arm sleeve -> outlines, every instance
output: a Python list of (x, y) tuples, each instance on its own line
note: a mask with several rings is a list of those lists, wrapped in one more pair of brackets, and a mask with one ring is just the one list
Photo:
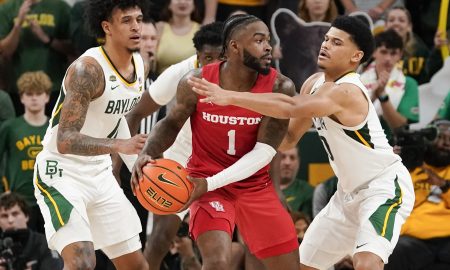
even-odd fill
[(207, 178), (208, 186), (208, 192), (224, 186), (247, 178), (254, 174), (269, 163), (276, 154), (276, 150), (271, 146), (265, 143), (257, 142), (252, 150), (243, 156), (231, 166), (227, 168), (213, 176)]
[(181, 62), (171, 66), (158, 76), (155, 82), (152, 83), (149, 87), (148, 93), (149, 93), (151, 98), (159, 105), (163, 106), (168, 104), (175, 96), (177, 91), (178, 83), (180, 80), (186, 73), (195, 68), (196, 59), (196, 55), (194, 55), (186, 59)]

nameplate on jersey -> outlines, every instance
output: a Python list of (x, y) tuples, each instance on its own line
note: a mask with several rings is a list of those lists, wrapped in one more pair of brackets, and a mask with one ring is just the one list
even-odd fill
[(126, 99), (112, 100), (108, 101), (107, 106), (105, 110), (105, 114), (124, 114), (130, 111), (139, 102), (140, 98), (140, 96), (132, 99)]
[(247, 117), (231, 116), (221, 115), (211, 114), (206, 112), (202, 112), (202, 119), (208, 122), (221, 124), (230, 125), (257, 125), (261, 122), (262, 118), (263, 117)]

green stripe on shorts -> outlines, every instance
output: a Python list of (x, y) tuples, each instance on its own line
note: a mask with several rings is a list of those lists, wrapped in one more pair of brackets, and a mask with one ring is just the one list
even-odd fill
[(44, 200), (48, 207), (51, 215), (51, 219), (53, 226), (56, 231), (60, 228), (66, 224), (69, 219), (73, 206), (58, 190), (53, 187), (47, 186), (42, 180), (39, 173), (39, 169), (38, 168), (36, 173), (37, 177), (34, 181), (36, 181), (36, 185), (40, 191), (41, 194), (44, 198)]
[(391, 241), (393, 235), (393, 231), (395, 223), (395, 218), (396, 214), (402, 203), (402, 192), (400, 187), (398, 183), (398, 177), (396, 177), (394, 181), (395, 185), (395, 197), (392, 199), (388, 199), (385, 203), (378, 207), (378, 209), (373, 213), (369, 219), (372, 224), (379, 235), (386, 238), (387, 240)]

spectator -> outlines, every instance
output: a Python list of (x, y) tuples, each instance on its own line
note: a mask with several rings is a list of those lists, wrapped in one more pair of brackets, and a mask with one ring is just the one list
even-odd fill
[(375, 37), (376, 49), (373, 55), (373, 60), (361, 75), (361, 80), (368, 90), (377, 111), (378, 115), (382, 117), (382, 123), (388, 138), (392, 138), (391, 134), (392, 130), (418, 121), (418, 89), (417, 82), (412, 78), (404, 75), (398, 64), (402, 56), (404, 46), (401, 37), (393, 30), (388, 30), (379, 34)]
[(404, 74), (413, 78), (420, 84), (426, 83), (429, 79), (427, 75), (425, 66), (429, 53), (429, 49), (419, 37), (413, 33), (411, 15), (407, 9), (403, 7), (395, 7), (388, 11), (386, 18), (386, 29), (393, 29), (401, 36), (404, 45), (403, 60), (403, 72)]
[(78, 57), (85, 52), (89, 48), (98, 46), (100, 44), (104, 43), (104, 40), (100, 38), (97, 39), (89, 33), (88, 28), (86, 27), (84, 14), (85, 10), (86, 0), (81, 0), (83, 1), (76, 2), (71, 9), (70, 14), (70, 38), (73, 44), (75, 57)]
[(310, 217), (305, 214), (306, 213), (296, 211), (292, 211), (291, 214), (293, 220), (297, 235), (299, 244), (301, 244), (302, 241), (305, 233), (311, 222), (311, 221)]
[[(438, 120), (434, 124), (439, 130), (437, 139), (433, 142), (432, 146), (426, 149), (424, 156), (424, 162), (423, 166), (410, 169), (415, 191), (415, 204), (410, 216), (403, 225), (398, 243), (389, 259), (389, 264), (384, 268), (387, 270), (408, 269), (435, 270), (444, 270), (450, 269), (450, 194), (449, 190), (450, 184), (450, 121), (442, 120)], [(416, 159), (421, 157), (414, 156)], [(409, 151), (406, 153), (413, 153)]]
[(25, 114), (4, 122), (0, 128), (0, 153), (5, 152), (6, 171), (5, 175), (9, 186), (4, 187), (4, 190), (10, 190), (23, 196), (26, 201), (31, 208), (29, 217), (30, 219), (28, 225), (32, 229), (43, 233), (43, 219), (34, 197), (33, 172), (36, 155), (42, 150), (41, 140), (43, 139), (48, 123), (47, 117), (44, 113), (45, 107), (49, 100), (49, 96), (52, 86), (50, 79), (45, 73), (41, 71), (35, 72), (27, 72), (22, 75), (17, 82), (18, 87), (21, 100), (25, 108)]
[[(69, 39), (69, 22), (70, 8), (67, 3), (61, 0), (18, 0), (16, 1), (8, 1), (0, 6), (0, 50), (5, 57), (11, 59), (11, 67), (13, 71), (12, 80), (14, 83), (25, 71), (32, 71), (41, 70), (50, 76), (53, 83), (51, 98), (52, 102), (56, 100), (67, 63), (67, 57), (71, 52), (71, 47)], [(23, 113), (23, 109), (20, 103), (20, 99), (14, 84), (11, 84), (8, 90), (12, 97), (18, 115)]]
[(5, 193), (0, 196), (0, 227), (3, 232), (2, 236), (4, 248), (6, 243), (5, 239), (8, 237), (12, 239), (11, 248), (13, 255), (13, 259), (9, 260), (0, 259), (0, 270), (21, 269), (32, 270), (57, 270), (63, 268), (63, 262), (57, 253), (48, 249), (46, 239), (44, 235), (36, 232), (26, 226), (29, 219), (29, 210), (25, 200), (15, 193)]
[(310, 219), (312, 216), (312, 205), (313, 187), (309, 185), (307, 181), (297, 178), (297, 174), (299, 169), (300, 163), (300, 159), (297, 148), (292, 148), (292, 149), (281, 152), (280, 173), (280, 188), (285, 196), (288, 204), (293, 211), (300, 211), (306, 214)]
[(320, 21), (323, 22), (332, 22), (336, 18), (338, 14), (336, 5), (333, 0), (300, 0), (298, 7), (298, 16), (306, 22)]
[(312, 208), (313, 218), (327, 205), (331, 198), (333, 196), (337, 189), (337, 185), (338, 179), (335, 175), (316, 186), (314, 190), (312, 204)]
[(442, 68), (443, 64), (443, 60), (442, 56), (441, 51), (442, 46), (447, 46), (450, 50), (450, 45), (448, 41), (448, 38), (450, 34), (450, 30), (448, 31), (447, 32), (447, 38), (443, 38), (442, 32), (438, 31), (437, 30), (434, 40), (434, 48), (432, 49), (428, 59), (427, 62), (426, 66), (428, 75), (430, 78), (438, 71)]
[(391, 7), (394, 3), (400, 0), (340, 0), (345, 9), (347, 13), (351, 13), (357, 11), (362, 11), (367, 13), (371, 17), (374, 22), (380, 19), (386, 10)]
[(450, 90), (449, 93), (445, 99), (441, 107), (438, 112), (438, 116), (436, 116), (440, 119), (449, 120), (450, 122)]
[[(441, 3), (444, 2), (441, 0), (404, 0), (405, 5), (412, 15), (413, 23), (413, 29), (416, 34), (424, 41), (428, 48), (433, 48), (433, 39), (435, 34), (437, 30), (439, 19)], [(447, 16), (447, 21), (446, 23), (448, 31), (450, 28), (450, 16)]]
[(157, 63), (157, 74), (160, 74), (171, 65), (175, 64), (195, 54), (195, 49), (192, 39), (196, 31), (199, 29), (200, 25), (194, 20), (196, 12), (193, 0), (179, 1), (181, 0), (169, 0), (167, 3), (163, 11), (163, 20), (157, 23), (157, 28), (160, 39), (156, 55)]
[(0, 124), (7, 119), (15, 117), (15, 112), (13, 104), (10, 97), (6, 91), (5, 91), (7, 87), (7, 63), (5, 59), (0, 55)]

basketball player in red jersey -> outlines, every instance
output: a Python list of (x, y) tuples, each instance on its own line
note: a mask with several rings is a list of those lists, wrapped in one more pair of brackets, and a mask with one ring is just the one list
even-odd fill
[(216, 82), (228, 89), (257, 93), (276, 92), (294, 95), (295, 91), (293, 82), (270, 67), (271, 59), (270, 33), (266, 25), (257, 17), (249, 15), (240, 15), (232, 17), (225, 22), (223, 33), (224, 44), (223, 49), (228, 61), (210, 65), (189, 72), (178, 84), (177, 103), (167, 116), (154, 127), (141, 154), (135, 164), (132, 175), (132, 186), (139, 189), (138, 182), (142, 175), (141, 168), (148, 162), (160, 156), (174, 141), (185, 121), (190, 117), (193, 136), (192, 141), (192, 154), (188, 166), (195, 188), (190, 201), (194, 201), (191, 206), (190, 232), (199, 247), (203, 260), (203, 269), (229, 269), (231, 254), (231, 237), (236, 224), (250, 251), (264, 262), (267, 269), (299, 270), (298, 244), (292, 220), (281, 204), (273, 187), (268, 172), (268, 165), (285, 135), (289, 120), (279, 120), (233, 106), (223, 107), (197, 102), (201, 98), (192, 91), (187, 81), (189, 77), (194, 76)]

